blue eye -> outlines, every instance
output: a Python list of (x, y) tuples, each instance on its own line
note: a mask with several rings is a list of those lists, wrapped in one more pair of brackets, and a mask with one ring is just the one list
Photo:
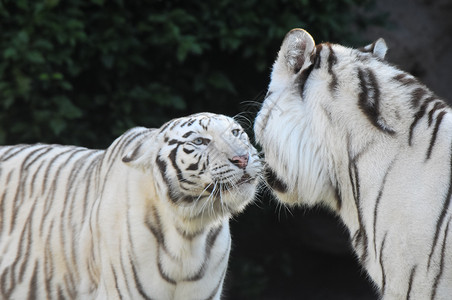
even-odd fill
[(240, 129), (234, 129), (230, 132), (236, 137), (239, 136), (240, 132)]
[(195, 138), (197, 139), (193, 140), (193, 144), (197, 145), (201, 145), (203, 143), (203, 139), (201, 138)]
[(202, 144), (207, 145), (210, 141), (211, 140), (204, 138), (200, 138), (200, 137), (195, 139), (191, 142), (195, 145), (204, 145)]

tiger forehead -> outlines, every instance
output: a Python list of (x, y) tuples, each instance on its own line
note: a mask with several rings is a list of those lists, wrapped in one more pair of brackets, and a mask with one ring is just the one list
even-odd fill
[(207, 134), (213, 136), (220, 135), (228, 131), (235, 129), (241, 129), (242, 127), (236, 122), (231, 118), (225, 116), (219, 115), (209, 115), (207, 116), (189, 117), (177, 119), (163, 127), (162, 131), (166, 131), (167, 134), (174, 135), (178, 136), (182, 138), (187, 138), (193, 135), (203, 135)]

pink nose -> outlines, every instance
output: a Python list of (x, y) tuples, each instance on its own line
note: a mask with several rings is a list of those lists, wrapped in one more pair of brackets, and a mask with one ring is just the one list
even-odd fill
[(239, 156), (235, 156), (230, 160), (233, 164), (242, 169), (244, 169), (246, 168), (248, 164), (249, 156), (247, 155), (241, 155)]

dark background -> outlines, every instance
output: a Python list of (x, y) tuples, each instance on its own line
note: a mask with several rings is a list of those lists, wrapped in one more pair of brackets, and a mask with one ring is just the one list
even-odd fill
[[(331, 41), (359, 48), (381, 36), (385, 38), (390, 48), (388, 60), (417, 76), (441, 97), (451, 99), (452, 58), (450, 54), (452, 25), (452, 3), (448, 0), (285, 0), (265, 1), (251, 0), (161, 1), (117, 0), (0, 0), (0, 144), (32, 143), (37, 142), (72, 144), (103, 149), (127, 129), (134, 126), (158, 127), (169, 119), (201, 111), (209, 111), (237, 117), (252, 136), (252, 121), (266, 91), (272, 63), (286, 32), (295, 27), (306, 28), (317, 42)], [(295, 208), (288, 210), (277, 205), (269, 194), (262, 194), (256, 202), (230, 223), (234, 242), (225, 290), (226, 299), (378, 299), (363, 271), (357, 264), (348, 242), (348, 233), (338, 219), (320, 208), (309, 209)]]

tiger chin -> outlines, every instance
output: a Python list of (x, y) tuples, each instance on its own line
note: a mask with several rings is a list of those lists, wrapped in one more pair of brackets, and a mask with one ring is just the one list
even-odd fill
[(0, 205), (0, 294), (2, 299), (168, 299), (220, 299), (231, 245), (228, 221), (230, 217), (242, 211), (255, 195), (262, 167), (255, 148), (251, 144), (241, 126), (229, 117), (208, 113), (201, 113), (170, 121), (158, 129), (134, 128), (122, 135), (107, 150), (93, 150), (79, 147), (41, 144), (0, 147), (0, 177), (2, 194)]
[(254, 125), (255, 134), (265, 153), (267, 181), (280, 201), (289, 205), (326, 206), (337, 214), (349, 230), (351, 242), (359, 261), (366, 270), (383, 299), (452, 299), (452, 210), (451, 205), (452, 183), (452, 116), (450, 107), (411, 75), (400, 70), (383, 60), (388, 49), (383, 39), (360, 49), (352, 49), (336, 44), (324, 43), (315, 45), (313, 38), (303, 29), (294, 29), (286, 35), (273, 67), (268, 92)]

